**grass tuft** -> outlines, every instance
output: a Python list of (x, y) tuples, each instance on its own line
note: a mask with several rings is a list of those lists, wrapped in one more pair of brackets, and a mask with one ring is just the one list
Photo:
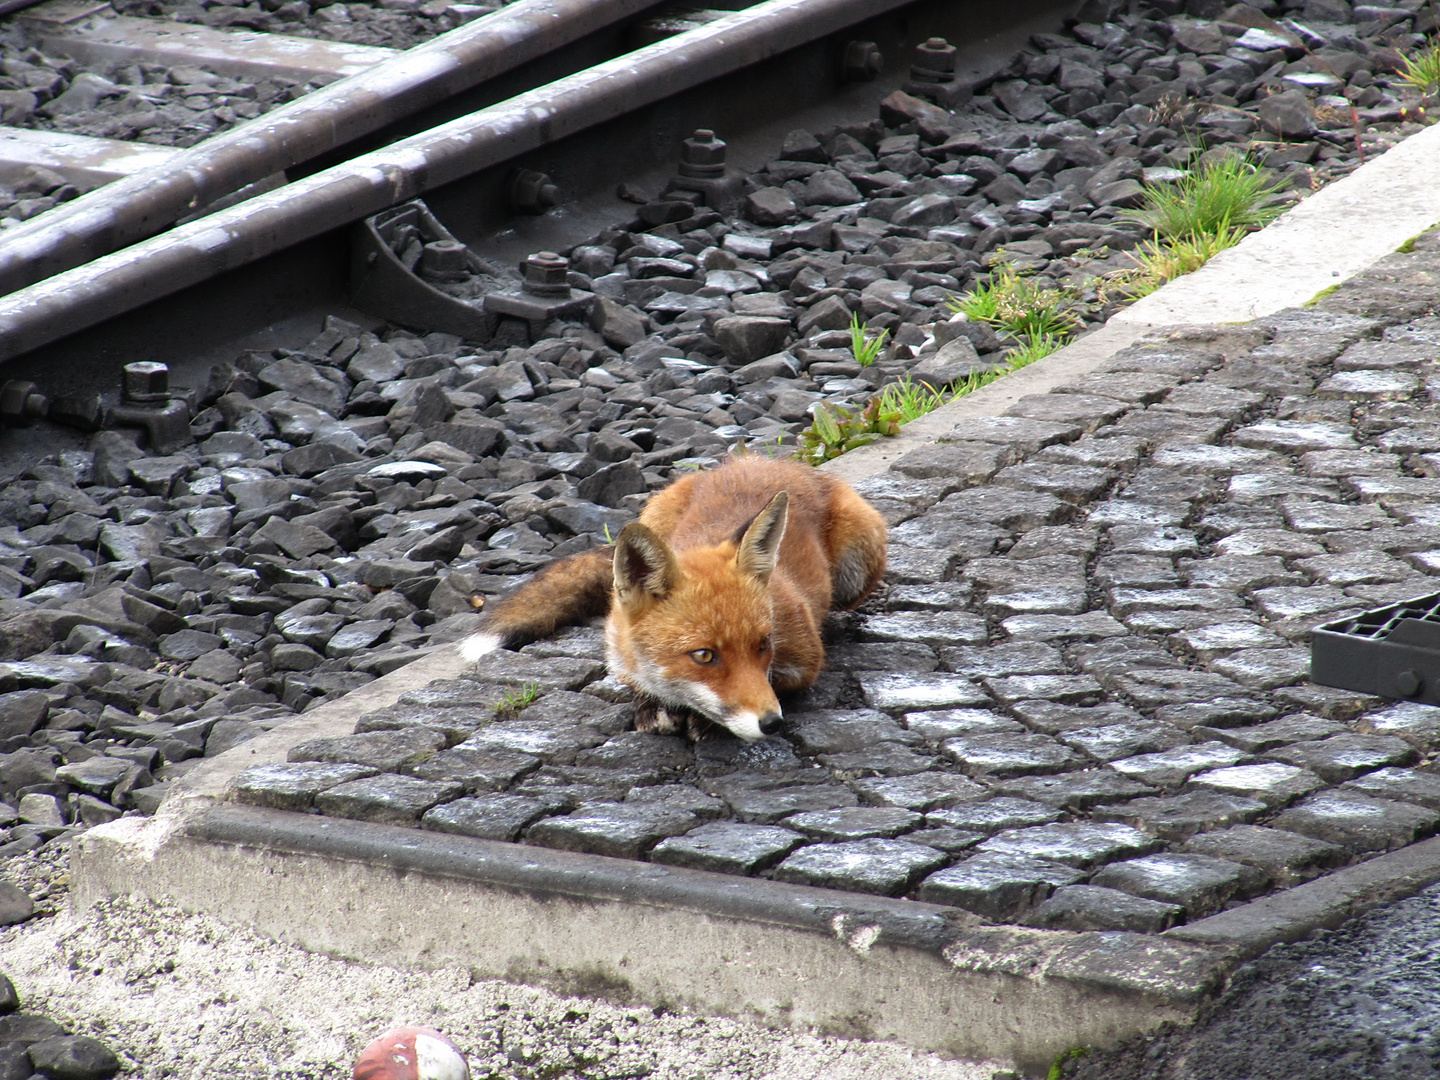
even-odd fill
[(1144, 208), (1124, 212), (1123, 217), (1146, 225), (1162, 240), (1175, 241), (1220, 235), (1235, 229), (1243, 231), (1264, 226), (1279, 216), (1283, 209), (1268, 203), (1284, 189), (1281, 185), (1270, 181), (1254, 164), (1237, 156), (1229, 156), (1210, 164), (1198, 167), (1176, 181), (1147, 188)]
[(1153, 239), (1142, 244), (1130, 257), (1138, 265), (1107, 276), (1098, 288), (1104, 302), (1114, 299), (1133, 301), (1150, 294), (1169, 281), (1198, 269), (1221, 251), (1238, 244), (1245, 234), (1244, 229), (1224, 229), (1213, 233), (1172, 240)]
[(982, 321), (1019, 339), (1052, 336), (1063, 338), (1072, 334), (1080, 325), (1079, 318), (1068, 308), (1072, 297), (1064, 290), (1044, 287), (1008, 265), (1001, 265), (992, 271), (989, 282), (971, 293), (948, 301), (947, 305), (951, 310), (962, 312), (975, 321)]
[(504, 719), (512, 718), (531, 704), (540, 697), (540, 689), (538, 684), (530, 683), (506, 693), (496, 705), (494, 710), (497, 717)]
[(878, 358), (883, 348), (889, 332), (883, 329), (876, 335), (870, 336), (861, 322), (858, 314), (852, 312), (849, 328), (852, 354), (856, 362), (863, 368), (871, 366)]
[(1412, 56), (1403, 57), (1402, 67), (1398, 74), (1400, 78), (1423, 94), (1436, 87), (1440, 87), (1440, 42), (1436, 42)]

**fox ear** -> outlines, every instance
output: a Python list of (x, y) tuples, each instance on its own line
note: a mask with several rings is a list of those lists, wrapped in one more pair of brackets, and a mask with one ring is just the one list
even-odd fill
[(742, 571), (762, 580), (767, 579), (774, 569), (779, 548), (785, 532), (788, 518), (788, 493), (780, 490), (746, 529), (738, 544), (737, 563)]
[(667, 595), (679, 581), (679, 569), (672, 551), (652, 530), (638, 523), (631, 523), (623, 528), (615, 544), (613, 575), (616, 592), (622, 602), (629, 603), (643, 596), (659, 599)]

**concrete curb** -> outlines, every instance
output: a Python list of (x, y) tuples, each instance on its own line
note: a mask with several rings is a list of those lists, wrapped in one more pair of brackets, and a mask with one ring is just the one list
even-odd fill
[(1318, 928), (1334, 928), (1376, 906), (1409, 896), (1440, 880), (1440, 838), (1434, 838), (1329, 874), (1321, 878), (1225, 912), (1167, 931), (1164, 936), (1228, 950), (1244, 960), (1257, 956), (1276, 944), (1299, 940)]
[[(464, 671), (452, 645), (201, 765), (185, 778), (153, 819), (124, 818), (82, 834), (73, 858), (74, 896), (81, 906), (127, 892), (171, 900), (318, 951), (422, 968), (462, 964), (479, 973), (614, 998), (868, 1038), (890, 1039), (963, 1057), (1013, 1060), (1027, 1070), (1043, 1070), (1055, 1053), (1078, 1044), (1104, 1044), (1168, 1020), (1187, 1021), (1242, 959), (1440, 880), (1440, 840), (1419, 844), (1157, 937), (1073, 933), (978, 925), (966, 916), (910, 901), (881, 899), (363, 823), (221, 805), (226, 783), (246, 766), (284, 761), (289, 748), (309, 738), (350, 733), (359, 714), (391, 704), (405, 691)], [(1269, 229), (1129, 309), (1083, 340), (907, 427), (901, 436), (830, 462), (826, 469), (851, 480), (885, 471), (892, 461), (974, 417), (998, 415), (1026, 394), (1043, 393), (1093, 369), (1149, 331), (1178, 324), (1245, 320), (1299, 304), (1380, 259), (1440, 218), (1440, 129), (1430, 128), (1306, 201)]]
[(1105, 1044), (1168, 1021), (1185, 1022), (1223, 982), (1232, 958), (1206, 946), (1129, 933), (1075, 933), (982, 925), (966, 913), (925, 904), (359, 822), (248, 807), (220, 806), (192, 815), (154, 852), (147, 841), (155, 823), (129, 817), (81, 837), (74, 897), (81, 906), (136, 888), (317, 952), (415, 968), (466, 967), (475, 975), (548, 986), (555, 990), (866, 1039), (890, 1040), (963, 1058), (1009, 1060), (1040, 1076), (1057, 1054), (1076, 1045)]

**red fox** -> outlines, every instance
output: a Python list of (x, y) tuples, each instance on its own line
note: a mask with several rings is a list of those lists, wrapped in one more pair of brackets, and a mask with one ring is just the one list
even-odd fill
[(648, 501), (638, 521), (624, 527), (614, 544), (556, 561), (498, 603), (488, 614), (480, 632), (462, 642), (462, 656), (473, 661), (500, 647), (515, 648), (608, 611), (604, 636), (610, 672), (641, 695), (639, 729), (672, 732), (683, 723), (692, 738), (703, 737), (709, 721), (753, 741), (776, 729), (782, 715), (776, 692), (798, 691), (813, 684), (825, 659), (820, 629), (826, 611), (854, 608), (875, 588), (885, 571), (886, 527), (883, 518), (846, 484), (804, 464), (740, 455), (716, 469), (683, 477)]

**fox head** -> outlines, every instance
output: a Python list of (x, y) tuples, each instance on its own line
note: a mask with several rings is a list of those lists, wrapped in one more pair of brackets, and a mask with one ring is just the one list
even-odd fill
[(768, 678), (773, 655), (770, 579), (788, 518), (788, 495), (782, 491), (747, 525), (719, 545), (673, 551), (654, 531), (637, 522), (625, 527), (617, 538), (614, 556), (615, 599), (606, 628), (607, 650), (612, 671), (623, 681), (663, 703), (692, 709), (745, 740), (757, 740), (777, 725), (782, 712)]

